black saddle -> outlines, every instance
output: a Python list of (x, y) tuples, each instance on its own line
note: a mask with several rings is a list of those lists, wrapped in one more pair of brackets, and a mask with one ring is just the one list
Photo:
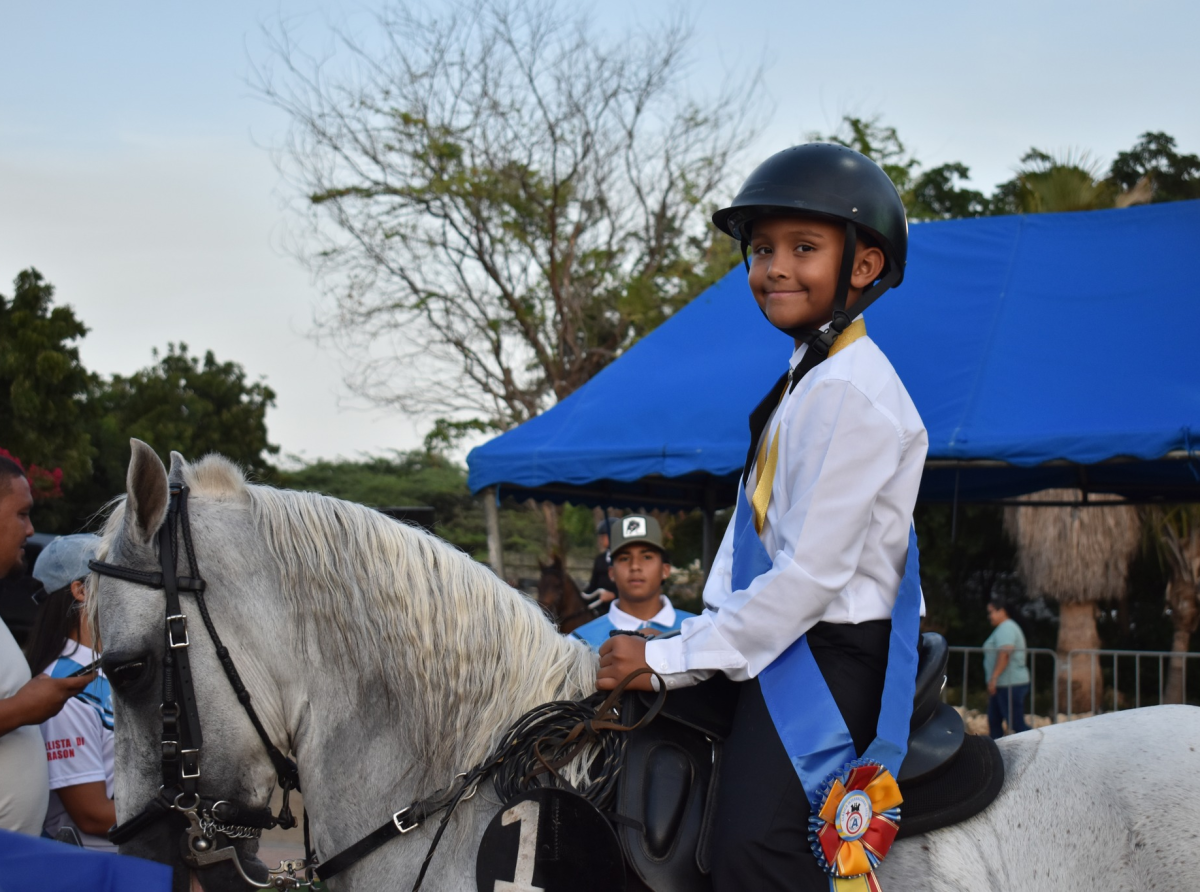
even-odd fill
[[(703, 684), (670, 692), (658, 718), (630, 735), (617, 796), (617, 834), (627, 869), (627, 889), (657, 892), (706, 892), (710, 889), (709, 862), (715, 795), (720, 779), (722, 741), (728, 736), (739, 687), (720, 674)], [(966, 736), (958, 713), (940, 700), (949, 650), (943, 636), (926, 632), (921, 639), (908, 753), (898, 777), (904, 799), (899, 837), (911, 836), (947, 826), (977, 814), (996, 798), (1005, 774), (998, 748), (990, 738)], [(623, 698), (622, 723), (631, 726), (649, 710), (656, 695), (640, 694)]]

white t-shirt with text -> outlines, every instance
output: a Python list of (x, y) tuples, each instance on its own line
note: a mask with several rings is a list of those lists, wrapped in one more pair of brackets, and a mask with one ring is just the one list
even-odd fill
[[(63, 788), (91, 782), (104, 782), (106, 795), (113, 798), (114, 754), (113, 716), (111, 690), (108, 682), (101, 671), (95, 680), (80, 694), (68, 701), (61, 712), (41, 725), (49, 778), (50, 796), (45, 822), (45, 832), (53, 837), (62, 826), (74, 826), (86, 848), (116, 852), (116, 846), (101, 836), (84, 833), (76, 827), (56, 791)], [(61, 656), (46, 671), (52, 677), (64, 677), (94, 661), (97, 656), (93, 651), (73, 641), (68, 641)]]

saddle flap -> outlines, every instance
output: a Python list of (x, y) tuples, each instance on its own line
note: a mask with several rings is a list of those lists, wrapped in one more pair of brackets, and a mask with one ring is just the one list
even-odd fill
[(928, 778), (899, 782), (904, 800), (898, 838), (906, 838), (950, 826), (977, 815), (996, 799), (1004, 783), (1005, 769), (1000, 749), (990, 737), (967, 735), (954, 759), (943, 770)]
[(939, 702), (931, 716), (918, 728), (910, 733), (907, 753), (897, 778), (901, 784), (931, 779), (943, 772), (959, 752), (965, 737), (965, 729), (961, 717), (950, 705)]
[[(711, 884), (702, 866), (705, 862), (702, 842), (706, 831), (705, 819), (712, 806), (710, 793), (720, 745), (715, 739), (697, 732), (695, 724), (680, 720), (670, 706), (678, 691), (669, 692), (663, 711), (652, 723), (629, 734), (615, 808), (620, 816), (616, 831), (626, 863), (640, 882), (656, 892), (705, 892)], [(646, 705), (640, 697), (625, 697), (622, 704), (622, 723), (630, 724), (645, 714)], [(667, 714), (674, 720), (661, 720)]]

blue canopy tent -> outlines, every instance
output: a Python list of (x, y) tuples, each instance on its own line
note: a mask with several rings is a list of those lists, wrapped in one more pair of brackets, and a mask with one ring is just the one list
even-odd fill
[[(1200, 291), (1192, 265), (1200, 240), (1200, 200), (1109, 211), (1001, 217), (914, 224), (906, 280), (866, 312), (868, 331), (896, 367), (929, 429), (930, 449), (921, 491), (922, 500), (996, 501), (1051, 487), (1118, 493), (1138, 501), (1200, 501), (1200, 386), (1196, 358), (1200, 327)], [(541, 415), (473, 450), (468, 457), (472, 492), (495, 486), (506, 496), (649, 508), (720, 507), (731, 504), (748, 445), (747, 415), (786, 366), (792, 345), (760, 316), (739, 266), (646, 337), (583, 387)]]

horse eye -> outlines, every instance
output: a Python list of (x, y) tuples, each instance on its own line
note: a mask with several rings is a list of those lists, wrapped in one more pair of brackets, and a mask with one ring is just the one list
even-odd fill
[(107, 676), (116, 688), (129, 688), (138, 682), (145, 673), (147, 662), (139, 659), (121, 664), (105, 670)]

